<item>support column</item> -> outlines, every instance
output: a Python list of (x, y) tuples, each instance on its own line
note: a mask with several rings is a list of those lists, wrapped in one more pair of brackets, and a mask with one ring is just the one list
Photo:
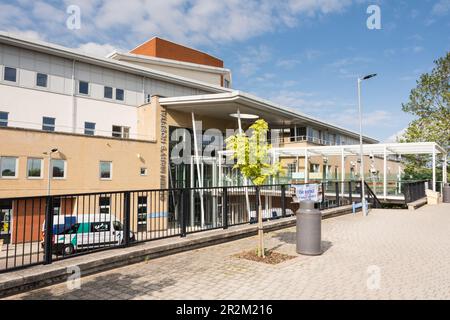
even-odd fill
[(443, 161), (444, 159), (443, 168), (443, 183), (448, 183), (447, 165), (447, 161), (448, 161), (447, 155), (444, 155)]
[(383, 185), (383, 196), (386, 201), (387, 195), (387, 148), (388, 147), (384, 146), (384, 169), (383, 174), (384, 172)]
[(435, 191), (436, 191), (436, 151), (434, 147), (432, 155), (432, 170), (433, 174), (432, 183), (433, 183), (432, 190)]
[(305, 155), (304, 172), (304, 182), (307, 183), (309, 179), (308, 178), (308, 170), (309, 172), (308, 165), (308, 149), (305, 149)]
[(341, 194), (342, 198), (344, 198), (345, 190), (345, 158), (344, 149), (342, 146), (341, 151), (341, 184), (342, 182), (341, 190)]
[[(197, 170), (197, 174), (199, 183), (199, 187), (203, 189), (203, 180), (202, 171), (200, 165), (200, 157), (198, 148), (197, 133), (195, 121), (195, 116), (193, 112), (191, 112), (193, 129), (194, 139), (194, 150), (196, 162)], [(203, 228), (204, 224), (204, 221), (205, 217), (204, 213), (203, 194), (203, 190), (201, 189), (199, 191), (200, 196), (201, 212), (201, 225)]]

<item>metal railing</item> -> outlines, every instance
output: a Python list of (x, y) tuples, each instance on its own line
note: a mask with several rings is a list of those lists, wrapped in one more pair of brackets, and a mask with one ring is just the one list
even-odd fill
[(415, 182), (410, 182), (404, 183), (402, 187), (404, 196), (405, 196), (405, 204), (410, 203), (423, 198), (426, 196), (426, 192), (427, 186), (431, 184), (427, 181), (413, 181)]
[[(294, 199), (295, 192), (291, 184), (275, 184), (262, 186), (248, 186), (189, 188), (124, 191), (12, 198), (0, 200), (0, 245), (0, 272), (41, 264), (49, 264), (55, 261), (102, 250), (126, 247), (137, 243), (178, 236), (184, 238), (187, 234), (257, 222), (258, 216), (258, 204), (261, 203), (263, 221), (293, 216), (299, 205)], [(324, 183), (320, 182), (320, 200), (317, 204), (317, 208), (324, 209), (351, 204), (353, 194), (357, 193), (354, 182), (349, 182), (349, 195), (344, 196), (341, 182)]]

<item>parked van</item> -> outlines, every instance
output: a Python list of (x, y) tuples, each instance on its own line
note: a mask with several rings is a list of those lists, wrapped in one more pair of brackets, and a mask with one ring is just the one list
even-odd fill
[[(54, 216), (54, 221), (52, 243), (52, 252), (56, 254), (70, 255), (77, 251), (83, 250), (123, 244), (124, 241), (123, 226), (121, 222), (117, 220), (115, 216), (110, 214), (87, 214), (76, 216)], [(44, 248), (45, 228), (45, 222), (42, 227), (42, 234), (43, 238), (41, 244)], [(135, 240), (134, 234), (130, 231), (130, 242)]]

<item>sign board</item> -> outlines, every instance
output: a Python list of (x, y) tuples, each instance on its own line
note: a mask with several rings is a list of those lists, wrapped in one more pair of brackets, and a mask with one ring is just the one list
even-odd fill
[(319, 202), (319, 184), (305, 184), (301, 185), (293, 185), (296, 191), (296, 196), (299, 201), (301, 201), (310, 200), (315, 202)]

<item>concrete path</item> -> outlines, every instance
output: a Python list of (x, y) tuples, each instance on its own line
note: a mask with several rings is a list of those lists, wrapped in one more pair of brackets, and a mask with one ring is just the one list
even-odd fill
[(372, 210), (368, 217), (348, 215), (323, 221), (323, 240), (324, 254), (317, 257), (300, 256), (295, 253), (295, 228), (289, 228), (266, 234), (266, 246), (280, 252), (297, 256), (296, 258), (277, 265), (271, 265), (235, 258), (234, 254), (255, 248), (257, 243), (256, 237), (249, 238), (161, 258), (81, 278), (81, 289), (68, 289), (73, 283), (63, 283), (13, 296), (8, 299), (450, 299), (450, 204), (443, 204), (438, 206), (425, 206), (415, 211), (401, 210)]

